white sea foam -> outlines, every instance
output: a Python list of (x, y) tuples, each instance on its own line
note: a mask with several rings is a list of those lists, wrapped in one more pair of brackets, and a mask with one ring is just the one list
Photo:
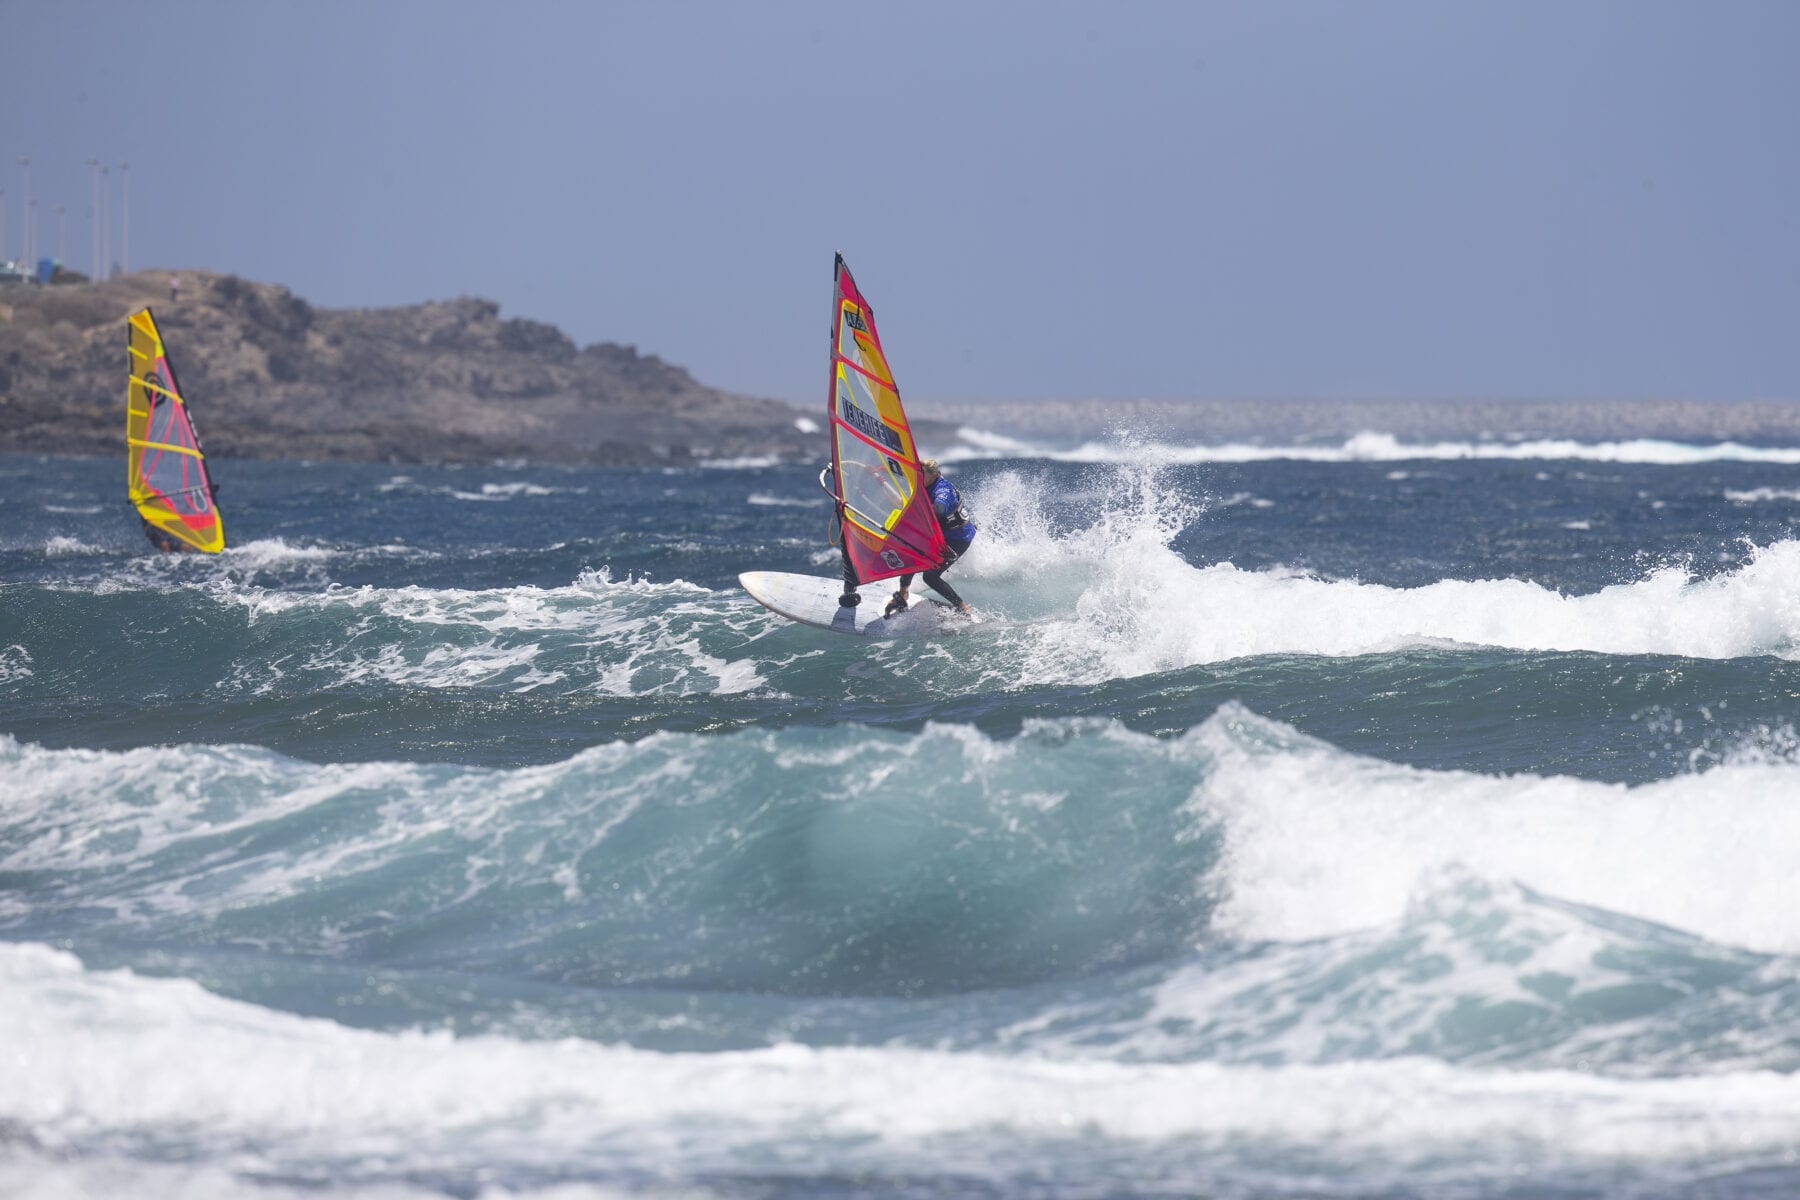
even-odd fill
[[(26, 1151), (0, 1159), (0, 1195), (10, 1200), (86, 1200), (124, 1198), (131, 1200), (319, 1200), (322, 1185), (300, 1173), (305, 1182), (277, 1182), (260, 1173), (239, 1174), (218, 1164), (193, 1165), (126, 1158), (101, 1152), (75, 1160)], [(690, 1187), (616, 1187), (582, 1183), (557, 1183), (544, 1186), (488, 1187), (466, 1193), (478, 1200), (717, 1200), (717, 1194)], [(330, 1200), (444, 1200), (443, 1188), (378, 1179), (334, 1181), (329, 1188)]]
[(1518, 884), (1482, 880), (1460, 870), (1447, 870), (1417, 887), (1403, 922), (1318, 939), (1249, 943), (1233, 952), (1219, 949), (1170, 972), (1146, 990), (1147, 1007), (1080, 1003), (1054, 1007), (1003, 1031), (1003, 1043), (1066, 1056), (1177, 1062), (1201, 1057), (1259, 1063), (1322, 1063), (1424, 1055), (1449, 1061), (1541, 1069), (1564, 1067), (1637, 1077), (1793, 1069), (1797, 1057), (1790, 1024), (1779, 1016), (1800, 989), (1800, 960), (1759, 955), (1539, 895)]
[(44, 511), (57, 514), (72, 515), (94, 515), (102, 512), (102, 506), (98, 505), (74, 506), (56, 505), (47, 503), (42, 506)]
[(322, 563), (337, 557), (343, 552), (329, 547), (292, 544), (280, 537), (255, 540), (227, 547), (218, 560), (232, 568), (243, 570), (261, 570), (301, 563)]
[(1727, 489), (1724, 493), (1725, 498), (1735, 503), (1744, 504), (1775, 502), (1800, 502), (1800, 489), (1784, 489), (1765, 486), (1746, 490)]
[(1219, 498), (1213, 503), (1213, 507), (1220, 508), (1231, 508), (1247, 505), (1253, 508), (1264, 509), (1275, 507), (1275, 501), (1264, 498), (1258, 497), (1248, 492), (1238, 492), (1229, 496)]
[[(332, 687), (379, 681), (424, 688), (500, 687), (523, 692), (550, 685), (620, 695), (726, 693), (752, 690), (765, 683), (753, 662), (703, 648), (702, 633), (723, 634), (734, 641), (742, 618), (708, 589), (679, 580), (658, 582), (632, 577), (615, 582), (606, 568), (583, 573), (574, 584), (559, 588), (517, 587), (482, 590), (360, 587), (308, 592), (233, 587), (219, 595), (246, 608), (251, 622), (315, 613), (334, 617), (344, 633), (320, 639), (299, 665), (330, 677)], [(436, 629), (428, 643), (407, 627)], [(255, 691), (257, 682), (244, 676), (237, 681)], [(480, 631), (480, 640), (470, 640), (468, 631)]]
[(45, 556), (52, 557), (94, 554), (100, 552), (100, 548), (83, 542), (76, 538), (68, 536), (53, 536), (48, 539), (44, 547)]
[(52, 750), (0, 735), (0, 791), (15, 798), (8, 817), (9, 842), (0, 859), (11, 870), (71, 870), (86, 867), (120, 867), (139, 862), (189, 837), (230, 834), (301, 811), (340, 796), (389, 792), (424, 785), (424, 776), (410, 764), (359, 764), (319, 767), (256, 749), (240, 747), (148, 747), (126, 751)]
[(1447, 1155), (1502, 1154), (1508, 1162), (1650, 1164), (1778, 1155), (1791, 1148), (1800, 1077), (1752, 1071), (1697, 1078), (1621, 1080), (1562, 1071), (1477, 1071), (1419, 1059), (1277, 1067), (1075, 1061), (896, 1048), (809, 1048), (796, 1045), (714, 1054), (662, 1054), (575, 1040), (535, 1043), (501, 1038), (362, 1031), (221, 999), (186, 981), (146, 979), (125, 971), (85, 971), (73, 956), (36, 945), (0, 945), (0, 1043), (9, 1047), (9, 1070), (0, 1074), (0, 1115), (53, 1154), (113, 1153), (171, 1138), (256, 1169), (398, 1161), (443, 1168), (568, 1166), (619, 1172), (679, 1164), (696, 1173), (742, 1164), (744, 1154), (801, 1152), (817, 1170), (904, 1164), (981, 1171), (998, 1138), (1030, 1147), (1107, 1138), (1147, 1149), (1166, 1143), (1220, 1152), (1245, 1142), (1305, 1147), (1313, 1156), (1377, 1156), (1388, 1165), (1429, 1164)]
[(586, 495), (589, 489), (584, 486), (571, 487), (550, 485), (524, 480), (484, 483), (474, 490), (444, 485), (419, 483), (411, 475), (394, 475), (377, 487), (381, 493), (410, 492), (426, 495), (440, 495), (463, 501), (499, 502), (521, 497), (540, 497), (559, 494)]
[(1493, 776), (1426, 770), (1353, 755), (1231, 705), (1192, 733), (1210, 768), (1194, 799), (1197, 810), (1218, 818), (1225, 840), (1225, 899), (1218, 916), (1220, 930), (1242, 938), (1308, 939), (1397, 923), (1419, 889), (1453, 866), (1491, 879), (1516, 881), (1553, 896), (1681, 928), (1716, 941), (1768, 952), (1800, 955), (1800, 804), (1800, 767), (1790, 760), (1732, 764), (1634, 787), (1555, 776)]
[(1030, 443), (1004, 435), (964, 425), (957, 430), (958, 443), (940, 450), (938, 457), (942, 463), (951, 463), (994, 458), (1026, 458), (1045, 457), (1046, 453)]
[(779, 496), (766, 493), (756, 492), (747, 496), (747, 502), (753, 505), (775, 507), (798, 507), (813, 508), (822, 507), (828, 503), (828, 499), (822, 496), (810, 497)]
[(728, 470), (747, 469), (766, 469), (780, 465), (782, 460), (775, 456), (743, 456), (745, 457), (708, 459), (696, 460), (695, 465), (707, 468)]
[(23, 644), (12, 644), (0, 649), (0, 685), (16, 683), (33, 675), (32, 665), (33, 659), (28, 649)]
[(1052, 448), (994, 436), (946, 454), (961, 460), (980, 458), (1035, 458), (1080, 463), (1145, 464), (1249, 463), (1281, 460), (1332, 463), (1428, 460), (1566, 460), (1655, 465), (1682, 465), (1720, 461), (1784, 464), (1800, 464), (1800, 447), (1762, 447), (1725, 442), (1701, 445), (1651, 439), (1593, 442), (1560, 439), (1405, 442), (1390, 434), (1364, 431), (1335, 444), (1266, 445), (1254, 443), (1189, 444), (1151, 442), (1133, 438), (1114, 441), (1091, 441), (1071, 449)]
[(567, 488), (546, 486), (526, 481), (513, 481), (505, 483), (483, 483), (478, 493), (456, 489), (444, 489), (452, 498), (469, 501), (506, 501), (520, 496), (539, 497), (560, 494), (585, 495), (588, 489), (584, 487)]
[(1019, 683), (1086, 681), (1135, 675), (1267, 654), (1353, 655), (1456, 644), (1523, 650), (1676, 655), (1718, 659), (1765, 655), (1800, 658), (1800, 541), (1784, 541), (1755, 550), (1741, 567), (1708, 577), (1674, 564), (1648, 570), (1641, 579), (1575, 595), (1521, 579), (1447, 580), (1413, 588), (1320, 577), (1284, 568), (1244, 570), (1228, 562), (1193, 566), (1171, 547), (1176, 536), (1202, 514), (1208, 501), (1171, 492), (1158, 470), (1121, 470), (1098, 503), (1081, 512), (1076, 528), (1060, 528), (1044, 508), (1044, 488), (1014, 471), (991, 477), (970, 497), (982, 532), (973, 553), (955, 568), (957, 585), (978, 608), (998, 602), (1006, 614), (1034, 621), (1017, 639), (1025, 647)]

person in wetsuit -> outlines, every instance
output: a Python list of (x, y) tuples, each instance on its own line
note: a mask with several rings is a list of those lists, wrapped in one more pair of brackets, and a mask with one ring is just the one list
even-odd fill
[(145, 535), (155, 549), (163, 553), (172, 553), (191, 552), (193, 548), (175, 538), (162, 529), (154, 525), (146, 519), (141, 518)]
[[(936, 459), (925, 459), (922, 464), (925, 484), (935, 515), (947, 543), (945, 560), (938, 568), (923, 572), (924, 583), (949, 601), (964, 615), (972, 615), (969, 606), (942, 577), (943, 571), (967, 554), (977, 530), (968, 513), (955, 486), (942, 476)], [(908, 573), (899, 577), (899, 587), (887, 605), (885, 616), (906, 610), (908, 603), (908, 590), (915, 575)]]
[[(147, 539), (156, 550), (163, 553), (200, 553), (195, 547), (175, 537), (163, 529), (139, 515)], [(220, 486), (216, 483), (209, 483), (209, 494), (215, 505)]]

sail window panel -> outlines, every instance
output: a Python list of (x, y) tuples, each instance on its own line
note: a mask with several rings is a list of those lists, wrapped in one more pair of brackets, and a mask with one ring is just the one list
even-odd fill
[[(195, 455), (153, 446), (144, 447), (140, 468), (144, 483), (151, 489), (168, 497), (177, 511), (198, 514), (210, 511), (210, 496), (203, 471)], [(153, 408), (146, 441), (162, 445), (194, 448), (195, 441), (191, 428), (179, 405), (165, 397)]]
[(842, 497), (854, 517), (867, 528), (877, 532), (890, 530), (904, 510), (912, 492), (905, 468), (894, 459), (880, 453), (840, 424), (835, 428)]
[(154, 442), (192, 447), (191, 431), (177, 403), (162, 393), (150, 391), (148, 395), (151, 407), (146, 440)]
[(848, 303), (840, 304), (840, 323), (838, 333), (838, 351), (841, 356), (860, 367), (868, 370), (868, 364), (856, 337), (859, 326), (865, 323), (856, 305)]

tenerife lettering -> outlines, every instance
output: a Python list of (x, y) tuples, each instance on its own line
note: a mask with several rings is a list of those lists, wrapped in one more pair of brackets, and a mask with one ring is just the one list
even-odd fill
[(903, 453), (901, 441), (898, 434), (881, 420), (865, 412), (854, 404), (847, 393), (839, 391), (841, 418), (845, 423), (867, 437), (897, 454)]

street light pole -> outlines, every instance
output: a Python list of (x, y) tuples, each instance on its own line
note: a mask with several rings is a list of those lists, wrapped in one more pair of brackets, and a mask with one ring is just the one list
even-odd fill
[(103, 164), (99, 170), (101, 181), (101, 252), (100, 279), (104, 280), (110, 277), (111, 250), (110, 211), (110, 189), (109, 168)]
[(100, 244), (99, 179), (98, 169), (100, 164), (98, 158), (90, 157), (85, 163), (91, 167), (92, 189), (91, 214), (91, 282), (99, 282)]
[(36, 254), (37, 234), (36, 216), (38, 205), (36, 198), (32, 198), (27, 205), (27, 220), (25, 233), (27, 244), (33, 248), (32, 254), (27, 260), (27, 270), (33, 279), (37, 278)]
[(20, 156), (16, 161), (23, 169), (24, 188), (23, 205), (24, 222), (23, 237), (23, 258), (29, 270), (32, 259), (32, 249), (29, 222), (29, 211), (31, 206), (30, 183), (30, 160), (28, 156)]
[(123, 199), (123, 230), (121, 255), (123, 270), (128, 274), (130, 270), (129, 247), (129, 163), (122, 161), (118, 164), (122, 175)]
[(54, 210), (58, 218), (58, 253), (57, 258), (59, 269), (66, 261), (66, 213), (65, 206), (58, 204)]
[(4, 202), (5, 190), (0, 187), (0, 263), (7, 261), (5, 254), (5, 206)]

